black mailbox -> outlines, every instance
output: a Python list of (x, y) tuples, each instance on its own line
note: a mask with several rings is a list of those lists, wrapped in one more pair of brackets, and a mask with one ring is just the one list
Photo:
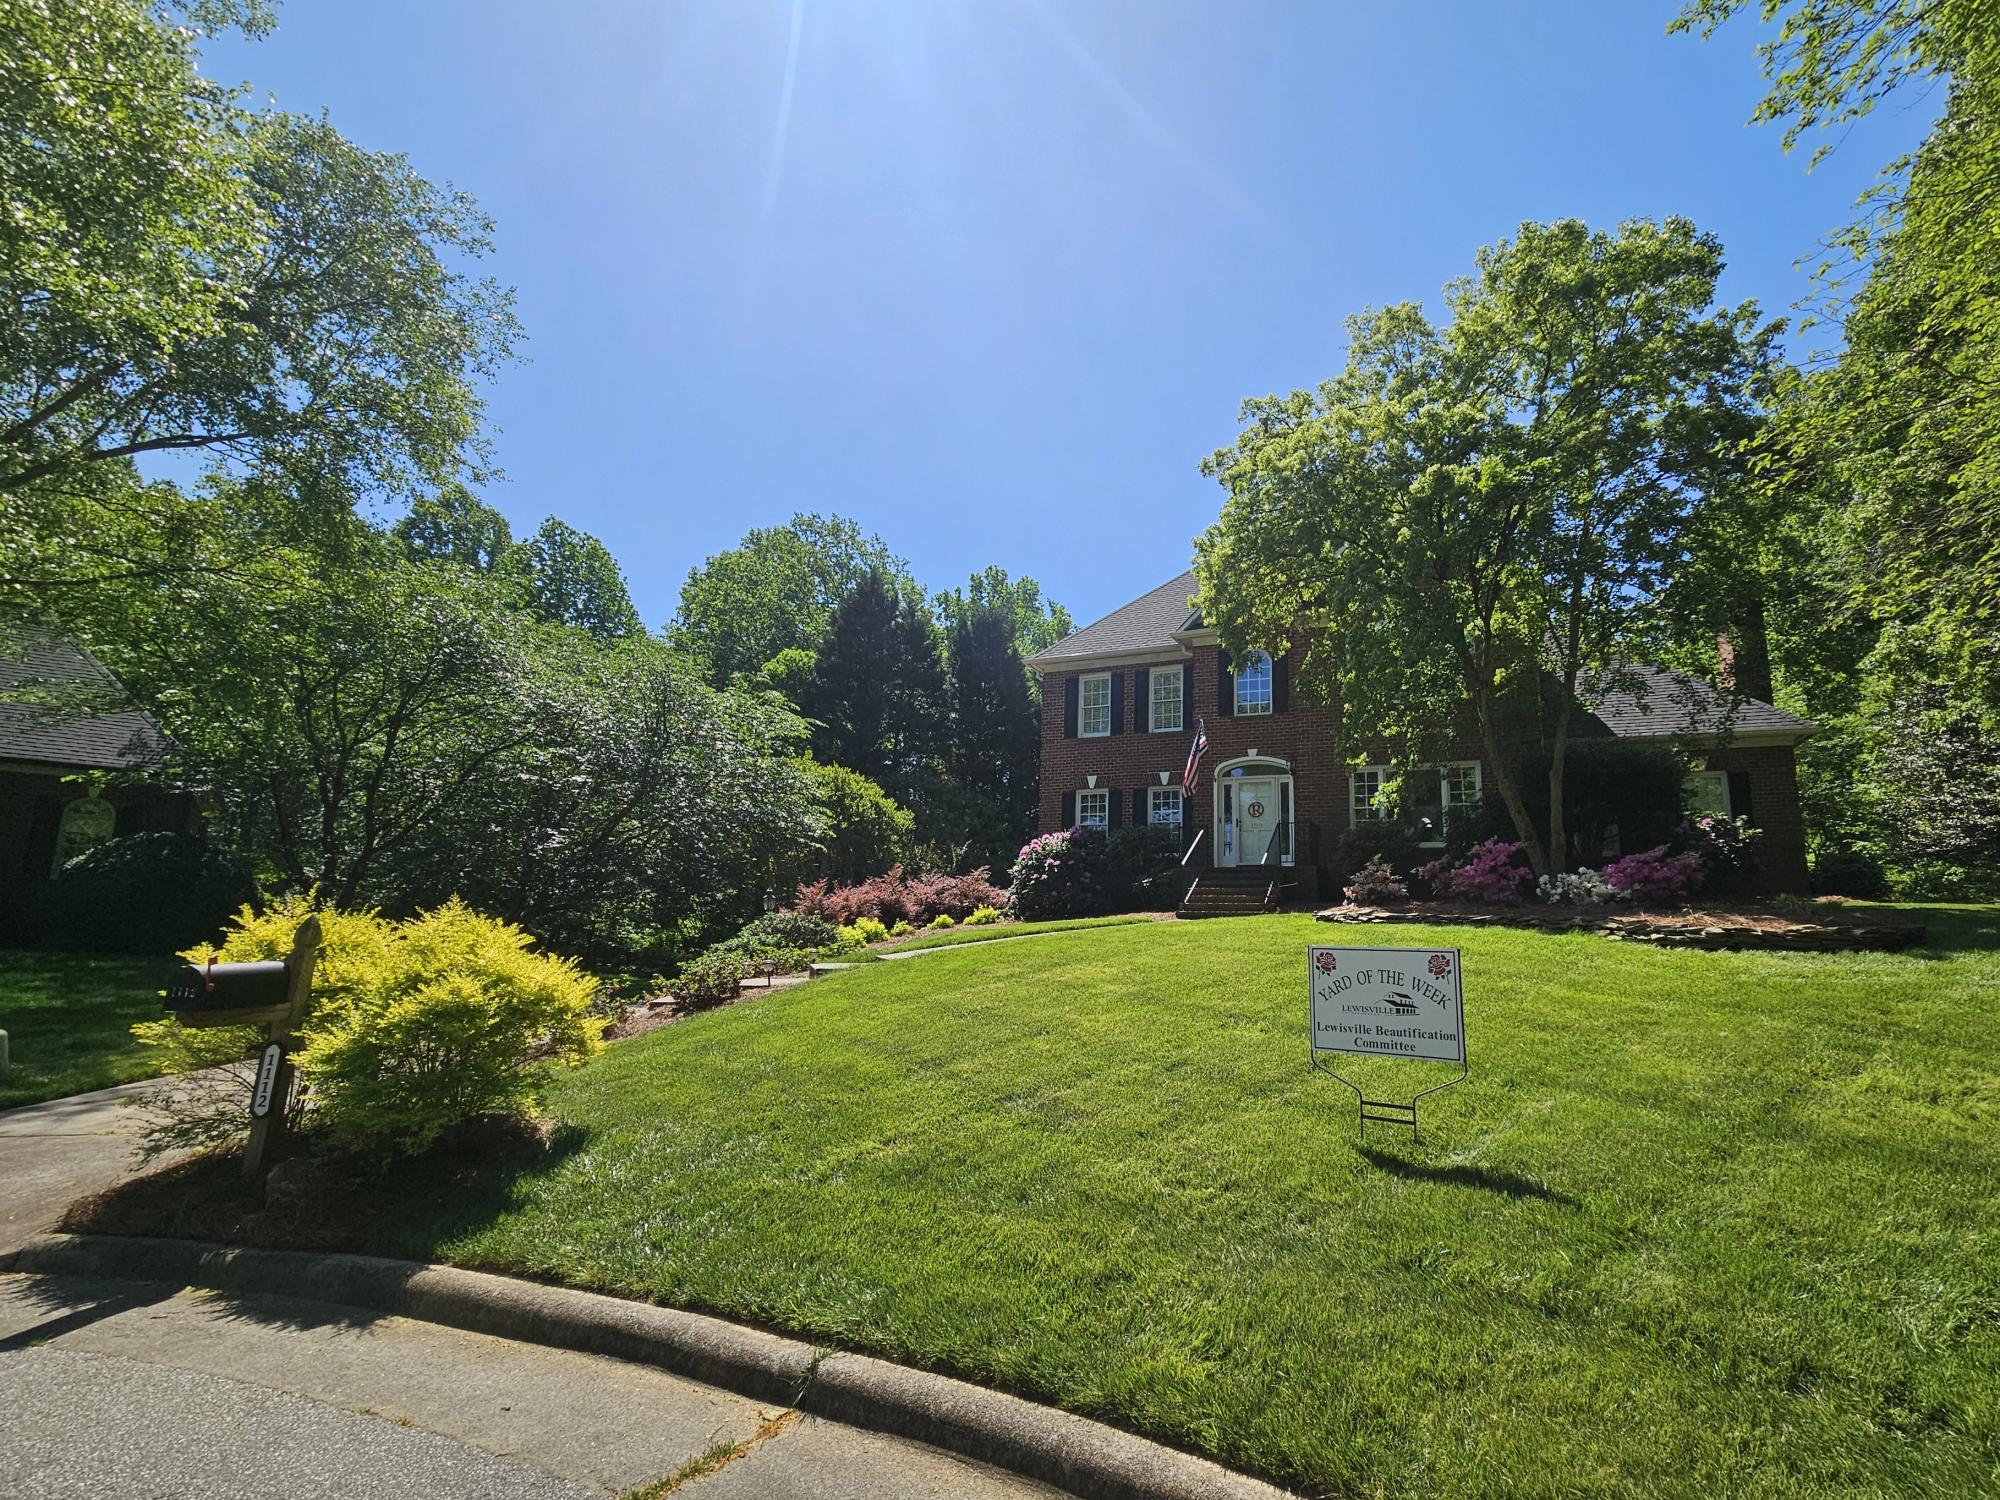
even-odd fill
[[(182, 965), (164, 993), (164, 1009), (175, 1012), (185, 1024), (245, 1024), (261, 1013), (282, 1014), (290, 1000), (290, 966), (285, 960)], [(227, 1014), (228, 1020), (209, 1020)]]

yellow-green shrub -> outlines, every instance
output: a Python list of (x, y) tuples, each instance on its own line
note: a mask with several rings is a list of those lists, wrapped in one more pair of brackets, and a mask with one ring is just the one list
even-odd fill
[(945, 928), (950, 928), (957, 925), (950, 914), (941, 912), (928, 924), (932, 929)]
[(362, 970), (360, 945), (339, 969), (339, 988), (311, 1018), (297, 1062), (313, 1091), (315, 1112), (335, 1137), (353, 1145), (380, 1143), (411, 1152), (427, 1145), (447, 1126), (476, 1116), (530, 1112), (534, 1103), (534, 1059), (575, 1065), (600, 1048), (604, 1022), (589, 1013), (597, 982), (568, 959), (531, 952), (532, 938), (518, 927), (482, 915), (456, 899), (396, 927), (379, 961)]
[(966, 917), (962, 925), (969, 926), (979, 926), (999, 923), (1005, 921), (1005, 914), (999, 909), (990, 905), (985, 905), (977, 908)]
[(840, 927), (843, 942), (855, 946), (863, 946), (886, 939), (889, 934), (888, 927), (877, 918), (862, 916), (853, 923)]
[[(311, 1117), (343, 1145), (359, 1149), (421, 1150), (452, 1124), (479, 1116), (526, 1113), (533, 1108), (536, 1064), (548, 1060), (574, 1065), (601, 1047), (603, 1021), (589, 1015), (597, 983), (568, 959), (532, 952), (530, 935), (455, 900), (400, 924), (370, 912), (321, 911), (322, 947), (314, 979), (314, 1002), (295, 1061), (307, 1088)], [(225, 961), (283, 957), (311, 907), (296, 897), (260, 915), (240, 914), (215, 956)], [(184, 1045), (194, 1035), (166, 1022), (179, 1038), (142, 1036), (155, 1044)], [(238, 1056), (249, 1034), (232, 1031), (234, 1046)], [(211, 956), (206, 947), (186, 955), (198, 963)]]

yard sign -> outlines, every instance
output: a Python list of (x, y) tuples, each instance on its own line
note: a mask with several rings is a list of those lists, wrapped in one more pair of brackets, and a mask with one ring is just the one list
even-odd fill
[[(1416, 1135), (1416, 1101), (1467, 1077), (1460, 956), (1458, 948), (1355, 948), (1313, 946), (1308, 949), (1312, 1065), (1353, 1089), (1359, 1102), (1362, 1134), (1370, 1121), (1409, 1126)], [(1459, 1076), (1419, 1092), (1409, 1103), (1368, 1099), (1359, 1087), (1319, 1060), (1324, 1052), (1459, 1064)]]

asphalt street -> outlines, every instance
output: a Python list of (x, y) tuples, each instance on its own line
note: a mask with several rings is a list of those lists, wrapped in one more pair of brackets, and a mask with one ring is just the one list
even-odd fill
[[(277, 1297), (226, 1295), (165, 1285), (0, 1273), (0, 1500), (227, 1500), (250, 1496), (526, 1500), (622, 1496), (683, 1475), (672, 1495), (698, 1500), (1027, 1500), (1059, 1492), (924, 1445), (789, 1412), (645, 1366), (345, 1308)], [(140, 1084), (0, 1113), (0, 1252), (52, 1226), (68, 1201), (116, 1182), (132, 1164), (137, 1116), (122, 1101), (151, 1085)]]

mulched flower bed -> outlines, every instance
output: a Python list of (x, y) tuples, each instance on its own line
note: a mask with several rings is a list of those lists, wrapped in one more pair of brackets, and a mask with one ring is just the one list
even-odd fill
[(745, 981), (738, 994), (730, 999), (703, 1005), (688, 1005), (669, 994), (632, 1005), (604, 1031), (603, 1038), (606, 1042), (622, 1041), (657, 1029), (704, 1010), (721, 1008), (757, 998), (805, 983), (808, 975), (802, 973), (774, 975), (768, 985), (761, 975)]
[(1924, 941), (1925, 929), (1919, 924), (1850, 917), (1837, 903), (1817, 904), (1808, 917), (1755, 908), (1652, 910), (1609, 909), (1587, 910), (1547, 906), (1482, 906), (1442, 901), (1413, 901), (1392, 907), (1348, 904), (1318, 910), (1316, 920), (1333, 923), (1496, 925), (1555, 932), (1576, 931), (1659, 946), (1738, 951), (1903, 951)]

